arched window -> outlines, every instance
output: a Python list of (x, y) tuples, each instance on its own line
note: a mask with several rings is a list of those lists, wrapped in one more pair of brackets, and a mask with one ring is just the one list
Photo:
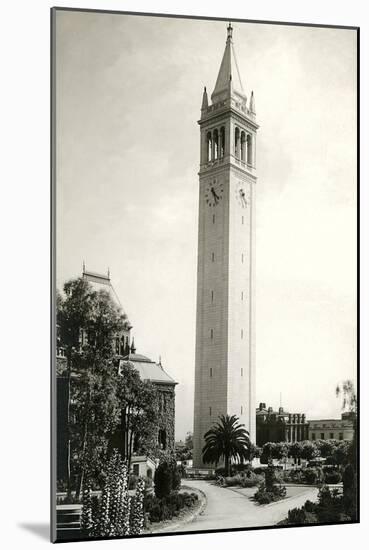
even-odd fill
[(206, 138), (207, 150), (207, 162), (209, 162), (212, 158), (212, 138), (210, 130), (207, 134)]
[(238, 158), (239, 158), (240, 135), (240, 131), (238, 127), (236, 127), (235, 130), (235, 138), (234, 153), (237, 159)]
[(246, 156), (246, 136), (244, 131), (242, 131), (241, 134), (241, 159), (244, 163), (245, 162)]
[(252, 165), (252, 137), (249, 133), (247, 136), (247, 164)]
[(159, 448), (163, 450), (165, 450), (167, 446), (167, 435), (165, 430), (163, 429), (159, 429), (158, 436), (158, 440)]
[(219, 138), (218, 131), (216, 128), (213, 132), (213, 148), (214, 146), (213, 153), (213, 158), (214, 160), (219, 158)]
[(220, 130), (220, 158), (222, 158), (224, 156), (225, 152), (225, 129), (223, 125)]

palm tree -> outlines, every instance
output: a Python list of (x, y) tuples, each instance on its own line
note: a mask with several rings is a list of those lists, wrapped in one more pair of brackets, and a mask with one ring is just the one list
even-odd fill
[(229, 475), (231, 459), (242, 461), (248, 458), (250, 442), (249, 435), (243, 424), (239, 424), (239, 418), (234, 415), (231, 416), (227, 414), (219, 416), (219, 422), (214, 425), (209, 431), (205, 433), (205, 444), (202, 450), (203, 463), (208, 464), (214, 463), (218, 464), (219, 460), (224, 459), (225, 467), (225, 472), (227, 476)]

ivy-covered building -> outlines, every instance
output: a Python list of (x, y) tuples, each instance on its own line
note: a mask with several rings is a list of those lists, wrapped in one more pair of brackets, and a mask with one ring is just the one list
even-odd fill
[(145, 356), (137, 353), (135, 348), (131, 346), (131, 352), (120, 360), (120, 366), (126, 364), (132, 367), (138, 371), (142, 380), (151, 382), (159, 391), (159, 416), (156, 439), (161, 450), (174, 450), (175, 442), (175, 385), (177, 384), (164, 369), (161, 362), (157, 363)]
[[(157, 448), (161, 450), (174, 450), (175, 440), (174, 430), (175, 426), (175, 387), (177, 383), (164, 369), (161, 360), (157, 363), (146, 356), (136, 353), (134, 340), (131, 336), (132, 325), (129, 321), (111, 281), (109, 271), (106, 275), (87, 271), (83, 265), (82, 279), (86, 280), (96, 291), (105, 290), (124, 314), (125, 319), (122, 331), (113, 338), (112, 345), (112, 364), (120, 370), (124, 365), (128, 365), (139, 373), (141, 380), (150, 382), (158, 389), (159, 405), (159, 414), (155, 434), (153, 439), (157, 441)], [(63, 479), (67, 478), (68, 456), (71, 451), (68, 447), (68, 423), (73, 423), (73, 403), (69, 399), (70, 389), (75, 373), (69, 371), (62, 343), (57, 333), (56, 381), (57, 423), (57, 479)], [(81, 349), (87, 343), (89, 335), (82, 326), (80, 330), (79, 344)], [(125, 445), (122, 441), (118, 448), (124, 449)], [(141, 461), (145, 457), (137, 456)]]

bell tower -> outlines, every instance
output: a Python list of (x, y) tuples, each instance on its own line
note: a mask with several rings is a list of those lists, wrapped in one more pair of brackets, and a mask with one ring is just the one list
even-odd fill
[(254, 95), (252, 91), (248, 101), (242, 84), (233, 43), (233, 29), (229, 23), (225, 49), (210, 103), (205, 87), (202, 100), (200, 126), (199, 217), (198, 242), (196, 352), (195, 365), (194, 445), (194, 467), (203, 467), (202, 450), (206, 431), (217, 421), (220, 414), (235, 414), (249, 432), (251, 441), (255, 442), (255, 290), (254, 278), (255, 258), (256, 134), (258, 127), (256, 120)]

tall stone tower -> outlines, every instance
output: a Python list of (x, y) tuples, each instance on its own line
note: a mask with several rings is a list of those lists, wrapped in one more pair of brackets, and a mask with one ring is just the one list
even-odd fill
[(228, 25), (225, 50), (210, 105), (205, 87), (202, 102), (200, 124), (201, 140), (199, 183), (199, 222), (198, 245), (197, 302), (194, 428), (194, 467), (202, 467), (202, 450), (206, 431), (217, 421), (220, 414), (236, 414), (249, 432), (251, 441), (255, 442), (255, 291), (254, 277), (255, 257), (255, 201), (256, 181), (255, 168), (256, 134), (255, 105), (253, 91), (248, 102), (242, 85), (234, 49), (231, 25)]

